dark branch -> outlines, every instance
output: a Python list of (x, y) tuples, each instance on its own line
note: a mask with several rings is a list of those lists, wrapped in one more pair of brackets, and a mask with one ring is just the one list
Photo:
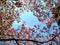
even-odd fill
[(53, 41), (53, 39), (57, 37), (57, 35), (58, 37), (60, 33), (59, 33), (56, 35), (51, 39), (47, 41), (41, 42), (35, 40), (23, 39), (17, 39), (13, 38), (9, 39), (0, 39), (0, 41), (10, 41), (15, 40), (18, 45), (20, 44), (16, 41), (30, 41), (36, 43), (42, 43), (40, 44), (46, 43), (52, 41)]
[(17, 44), (18, 45), (19, 45), (18, 41), (16, 40), (15, 40)]
[[(60, 32), (51, 39), (47, 41), (41, 43), (46, 43), (54, 40), (54, 37), (55, 39), (58, 35), (59, 37)], [(40, 43), (40, 42), (39, 41), (39, 43)]]

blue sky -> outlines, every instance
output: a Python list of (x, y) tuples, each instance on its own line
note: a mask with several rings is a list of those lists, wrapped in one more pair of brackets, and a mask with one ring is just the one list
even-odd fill
[[(45, 23), (43, 24), (42, 22), (38, 21), (37, 16), (36, 18), (30, 10), (28, 11), (30, 12), (24, 11), (24, 12), (20, 14), (20, 22), (19, 23), (16, 21), (13, 22), (12, 27), (15, 29), (21, 28), (22, 23), (25, 21), (26, 22), (26, 26), (32, 28), (35, 26), (33, 25), (40, 25), (40, 29), (36, 31), (38, 32), (36, 33), (40, 33), (39, 31), (40, 30), (44, 28), (42, 27), (46, 27), (50, 32), (51, 35), (54, 31), (53, 28), (54, 24), (55, 25), (58, 27), (57, 23), (56, 22), (51, 24), (51, 25), (50, 29), (48, 29), (46, 24)], [(44, 33), (41, 33), (42, 36), (43, 34), (44, 36)], [(18, 30), (17, 30), (18, 32), (20, 31)], [(46, 32), (46, 34), (47, 34), (47, 33)]]
[(28, 11), (23, 11), (25, 12), (21, 14), (20, 17), (20, 22), (18, 24), (17, 21), (13, 21), (15, 22), (11, 25), (14, 25), (12, 27), (16, 28), (20, 25), (25, 21), (27, 26), (32, 28), (35, 24), (38, 25), (40, 23), (37, 18), (38, 17), (35, 17), (31, 11), (27, 12)]
[(20, 17), (21, 18), (19, 23), (16, 22), (18, 21), (14, 21), (12, 25), (12, 27), (16, 29), (20, 26), (21, 26), (21, 25), (25, 20), (27, 27), (33, 28), (35, 24), (36, 25), (40, 25), (40, 29), (41, 29), (45, 26), (47, 25), (45, 24), (44, 24), (38, 20), (39, 19), (35, 16), (33, 14), (31, 11), (27, 12), (28, 11), (23, 11), (25, 12), (21, 14)]
[[(27, 10), (25, 10), (25, 11), (21, 13), (19, 17), (20, 17), (20, 22), (19, 23), (16, 21), (13, 22), (12, 27), (15, 29), (21, 28), (22, 23), (25, 21), (26, 22), (26, 26), (32, 28), (35, 26), (33, 25), (40, 25), (40, 29), (36, 32), (39, 33), (39, 30), (43, 29), (43, 27), (46, 27), (50, 32), (51, 35), (54, 31), (53, 32), (53, 27), (55, 24), (58, 28), (58, 26), (56, 22), (51, 24), (51, 25), (50, 29), (48, 29), (46, 24), (45, 23), (43, 24), (42, 22), (38, 21), (37, 17), (36, 17), (32, 14), (34, 13), (29, 10), (28, 9), (28, 13)], [(39, 10), (43, 12), (49, 13), (49, 14), (52, 18), (52, 11), (47, 9), (45, 10), (41, 10), (43, 9)], [(40, 2), (43, 7), (45, 7), (47, 2), (45, 2), (42, 0)], [(56, 1), (54, 0), (53, 1), (53, 7), (55, 5)], [(20, 12), (19, 8), (16, 8), (16, 10), (18, 10)], [(44, 36), (44, 33), (41, 33), (41, 36), (43, 34)], [(18, 32), (20, 31), (18, 30), (17, 30)], [(38, 1), (37, 0), (37, 2), (38, 2)], [(47, 15), (48, 15), (48, 14), (47, 13)]]

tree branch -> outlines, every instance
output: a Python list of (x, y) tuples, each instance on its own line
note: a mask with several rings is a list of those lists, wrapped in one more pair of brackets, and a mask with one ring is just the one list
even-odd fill
[(10, 41), (15, 40), (18, 45), (20, 44), (16, 41), (30, 41), (36, 43), (42, 43), (40, 44), (46, 43), (52, 41), (53, 41), (53, 39), (57, 37), (57, 35), (58, 37), (60, 33), (59, 33), (56, 35), (51, 39), (47, 41), (41, 42), (35, 40), (23, 39), (17, 39), (13, 38), (7, 39), (0, 39), (0, 41)]
[(18, 45), (19, 45), (18, 41), (16, 40), (15, 40), (17, 44)]

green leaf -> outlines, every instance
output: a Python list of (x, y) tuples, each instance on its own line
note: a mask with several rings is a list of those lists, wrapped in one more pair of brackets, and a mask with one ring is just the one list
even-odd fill
[(60, 25), (60, 18), (57, 23), (58, 23), (59, 27)]
[(54, 18), (58, 18), (58, 14), (55, 14)]
[(5, 19), (10, 20), (13, 18), (10, 16), (8, 16), (8, 18)]
[(57, 10), (59, 10), (60, 12), (60, 4), (57, 8)]
[(19, 0), (15, 0), (13, 1), (17, 1)]

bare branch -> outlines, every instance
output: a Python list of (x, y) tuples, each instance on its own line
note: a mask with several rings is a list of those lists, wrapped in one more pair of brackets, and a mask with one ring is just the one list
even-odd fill
[(56, 35), (51, 39), (47, 41), (41, 42), (35, 40), (23, 39), (17, 39), (13, 38), (7, 39), (0, 39), (0, 41), (8, 41), (15, 40), (18, 45), (20, 44), (16, 41), (30, 41), (36, 43), (42, 43), (40, 44), (46, 43), (52, 41), (53, 41), (53, 39), (57, 37), (57, 35), (58, 37), (60, 33), (59, 33)]

